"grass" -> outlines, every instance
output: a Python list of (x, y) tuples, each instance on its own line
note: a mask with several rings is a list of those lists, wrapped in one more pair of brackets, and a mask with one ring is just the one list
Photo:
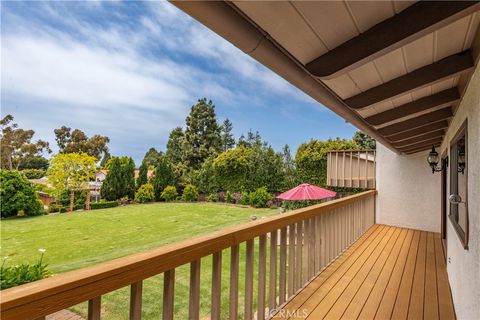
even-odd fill
[[(17, 219), (9, 219), (1, 221), (1, 256), (8, 256), (7, 264), (16, 264), (36, 261), (39, 247), (47, 250), (45, 258), (51, 272), (59, 273), (77, 269), (177, 241), (249, 221), (252, 215), (263, 216), (274, 214), (277, 210), (244, 208), (207, 203), (154, 203), (56, 215)], [(144, 280), (143, 301), (143, 319), (157, 319), (161, 317), (162, 301), (163, 275)], [(129, 288), (123, 288), (102, 297), (102, 319), (128, 319)], [(182, 319), (188, 317), (189, 266), (185, 265), (176, 269), (175, 306), (176, 317)], [(201, 274), (201, 316), (209, 319), (210, 307), (211, 267), (211, 257), (202, 258)], [(228, 303), (230, 250), (223, 251), (222, 292), (222, 318), (228, 318)], [(240, 256), (240, 301), (243, 301), (245, 247), (241, 245)], [(76, 312), (86, 316), (86, 302), (72, 308)]]

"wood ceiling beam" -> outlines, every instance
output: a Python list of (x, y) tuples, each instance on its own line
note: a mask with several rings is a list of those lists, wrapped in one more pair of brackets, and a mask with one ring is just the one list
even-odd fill
[(423, 111), (442, 106), (446, 106), (459, 100), (460, 96), (457, 88), (451, 88), (426, 97), (421, 98), (415, 101), (407, 103), (397, 107), (366, 118), (365, 120), (372, 125), (379, 125), (401, 118)]
[(431, 1), (419, 1), (394, 16), (379, 23), (368, 30), (349, 40), (310, 62), (306, 64), (306, 69), (315, 76), (325, 79), (333, 78), (360, 66), (372, 60), (395, 50), (430, 33), (466, 16), (474, 12), (480, 8), (479, 1), (457, 1), (453, 2)]
[(444, 129), (432, 132), (401, 141), (393, 144), (396, 147), (400, 148), (405, 147), (422, 142), (428, 140), (436, 138), (443, 137), (443, 136), (445, 132)]
[(436, 138), (424, 141), (420, 143), (408, 146), (409, 147), (398, 148), (400, 151), (405, 152), (410, 152), (414, 150), (420, 149), (424, 147), (431, 147), (432, 145), (436, 145), (441, 143), (443, 139), (441, 136), (440, 138)]
[(361, 109), (382, 101), (396, 97), (438, 82), (466, 71), (474, 67), (474, 63), (470, 49), (461, 53), (452, 55), (426, 66), (422, 67), (404, 75), (394, 79), (349, 98), (345, 99), (345, 103), (350, 107), (354, 109)]
[(410, 119), (400, 122), (378, 129), (379, 133), (385, 136), (389, 136), (394, 135), (398, 133), (406, 131), (420, 127), (425, 126), (431, 123), (447, 119), (452, 117), (453, 115), (451, 107), (447, 107), (442, 109), (426, 114)]
[[(407, 151), (409, 152), (403, 152), (408, 155), (409, 155), (417, 153), (423, 151), (430, 150), (432, 146), (433, 145), (427, 145), (429, 146), (424, 146), (414, 149)], [(440, 142), (433, 144), (435, 147), (439, 147), (441, 144), (441, 142)]]
[(388, 140), (392, 142), (392, 143), (405, 140), (417, 136), (432, 132), (440, 129), (444, 129), (448, 128), (448, 122), (446, 121), (440, 121), (431, 124), (400, 133), (393, 135), (388, 137)]

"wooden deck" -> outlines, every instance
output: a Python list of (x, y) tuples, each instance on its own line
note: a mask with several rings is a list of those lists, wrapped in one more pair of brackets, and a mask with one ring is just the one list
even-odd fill
[(440, 234), (380, 225), (375, 225), (307, 285), (274, 316), (279, 319), (428, 319), (455, 319), (455, 315), (447, 275)]

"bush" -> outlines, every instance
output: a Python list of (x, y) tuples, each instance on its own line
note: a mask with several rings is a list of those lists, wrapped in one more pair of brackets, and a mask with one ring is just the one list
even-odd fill
[(168, 202), (168, 201), (172, 201), (176, 199), (178, 195), (178, 193), (175, 186), (166, 186), (162, 192), (161, 194), (161, 198)]
[(21, 171), (21, 173), (25, 175), (27, 178), (28, 179), (39, 179), (45, 176), (46, 176), (46, 170), (36, 169), (26, 169)]
[(38, 250), (42, 253), (38, 262), (32, 265), (26, 263), (18, 265), (11, 267), (5, 266), (6, 262), (5, 258), (0, 268), (0, 290), (6, 289), (45, 278), (49, 273), (47, 270), (47, 265), (43, 263), (44, 250)]
[(190, 184), (188, 184), (184, 189), (183, 191), (182, 198), (183, 201), (192, 202), (194, 202), (198, 200), (198, 193), (197, 189), (194, 185)]
[(282, 203), (282, 208), (287, 211), (289, 210), (293, 210), (302, 208), (322, 203), (322, 200), (304, 200), (292, 201), (284, 200)]
[(243, 205), (250, 205), (250, 194), (248, 192), (244, 191), (240, 193), (242, 194), (241, 195), (240, 198), (238, 202), (239, 203)]
[[(74, 195), (74, 207), (84, 207), (86, 202), (86, 191), (76, 191)], [(70, 198), (71, 194), (70, 190), (65, 190), (63, 191), (62, 191), (58, 199), (58, 202), (64, 206), (67, 207), (71, 206), (70, 205)]]
[(149, 202), (153, 201), (155, 197), (154, 193), (154, 189), (152, 184), (147, 183), (142, 185), (141, 185), (135, 195), (135, 201), (141, 203)]
[(210, 193), (206, 199), (207, 202), (218, 202), (218, 195), (216, 193), (212, 193), (211, 195)]
[(232, 194), (228, 191), (225, 194), (224, 199), (225, 197), (225, 202), (230, 203), (235, 203), (235, 199)]
[(58, 212), (62, 213), (67, 212), (67, 208), (63, 206), (60, 204), (51, 204), (49, 207), (49, 212), (51, 213)]
[(263, 208), (268, 207), (268, 202), (272, 200), (272, 195), (268, 192), (266, 187), (262, 187), (257, 189), (253, 192), (250, 192), (249, 197), (249, 204), (257, 208)]
[(1, 206), (1, 217), (5, 217), (16, 216), (19, 212), (23, 211), (24, 215), (29, 216), (36, 216), (44, 213), (41, 203), (32, 185), (25, 176), (19, 173), (18, 171), (0, 170), (0, 198), (2, 203)]
[(92, 210), (97, 209), (109, 208), (118, 206), (118, 202), (116, 201), (102, 201), (98, 202), (93, 202), (89, 205)]

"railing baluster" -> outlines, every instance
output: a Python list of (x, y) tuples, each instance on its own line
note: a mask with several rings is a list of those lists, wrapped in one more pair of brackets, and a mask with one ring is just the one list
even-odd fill
[(309, 280), (314, 276), (315, 272), (315, 227), (314, 222), (315, 224), (315, 219), (310, 217), (309, 222), (309, 237), (308, 241), (309, 245), (309, 255), (308, 253), (309, 258), (308, 262), (309, 266), (308, 265), (309, 273)]
[(323, 213), (320, 217), (320, 263), (321, 267), (320, 270), (324, 268), (326, 264), (326, 235), (325, 220), (325, 216)]
[(269, 312), (275, 308), (276, 306), (277, 281), (277, 244), (278, 230), (270, 232), (270, 261), (269, 284)]
[(280, 234), (280, 259), (279, 282), (279, 305), (281, 305), (285, 302), (286, 294), (286, 273), (287, 251), (286, 247), (287, 239), (287, 228), (285, 227), (281, 229)]
[(138, 281), (140, 282), (133, 283), (130, 288), (130, 311), (129, 316), (130, 320), (140, 320), (142, 315), (142, 295), (143, 281)]
[(302, 282), (300, 286), (303, 287), (306, 282), (307, 282), (308, 278), (308, 267), (309, 269), (308, 262), (308, 234), (309, 230), (308, 225), (308, 218), (307, 220), (303, 220), (303, 224), (302, 253)]
[(239, 272), (239, 247), (240, 246), (236, 245), (231, 248), (230, 274), (230, 292), (229, 299), (230, 297), (229, 306), (229, 319), (238, 319), (238, 294)]
[(174, 297), (175, 275), (175, 269), (164, 272), (164, 279), (163, 302), (163, 320), (169, 320), (173, 319), (174, 309)]
[(99, 320), (101, 317), (101, 296), (98, 296), (98, 297), (91, 299), (88, 302), (88, 320)]
[(295, 291), (297, 291), (302, 285), (302, 254), (303, 232), (303, 222), (301, 221), (296, 223), (296, 256), (295, 277)]
[(259, 238), (259, 247), (258, 270), (258, 292), (257, 315), (257, 320), (263, 320), (265, 317), (265, 313), (266, 279), (266, 235), (261, 235)]
[(254, 251), (254, 239), (246, 241), (246, 251), (245, 282), (245, 290), (244, 315), (245, 319), (249, 320), (253, 318), (253, 285)]
[(296, 271), (295, 264), (295, 250), (296, 246), (295, 242), (296, 236), (296, 228), (295, 224), (293, 224), (288, 226), (288, 250), (289, 248), (288, 257), (288, 297), (290, 298), (295, 292), (295, 269)]
[(316, 216), (314, 219), (315, 223), (315, 233), (314, 231), (315, 239), (315, 250), (314, 248), (315, 256), (315, 274), (317, 274), (321, 269), (321, 262), (320, 264), (321, 258), (321, 233), (320, 216)]
[(200, 302), (200, 283), (201, 259), (190, 262), (190, 279), (189, 302), (189, 320), (199, 320)]
[(220, 251), (212, 254), (212, 278), (211, 301), (211, 319), (219, 320), (221, 315), (221, 282), (222, 260), (222, 252)]

